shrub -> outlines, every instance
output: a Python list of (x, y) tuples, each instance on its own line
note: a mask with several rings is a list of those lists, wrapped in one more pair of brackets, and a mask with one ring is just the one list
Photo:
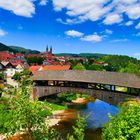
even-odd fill
[(111, 117), (111, 121), (109, 122), (104, 126), (102, 136), (103, 140), (139, 140), (140, 138), (140, 103), (138, 102), (134, 102), (134, 101), (132, 102), (124, 103), (121, 107), (119, 114), (114, 117)]

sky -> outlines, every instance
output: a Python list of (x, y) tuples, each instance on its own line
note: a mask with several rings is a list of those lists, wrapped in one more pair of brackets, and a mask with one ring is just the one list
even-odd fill
[(96, 53), (111, 54), (128, 55), (140, 59), (140, 0), (0, 0), (0, 42), (9, 45), (19, 46), (27, 48), (41, 51), (45, 51), (47, 45), (53, 47), (53, 53)]

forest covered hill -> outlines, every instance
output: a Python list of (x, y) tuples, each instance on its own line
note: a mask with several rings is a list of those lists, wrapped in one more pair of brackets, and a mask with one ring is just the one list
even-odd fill
[(35, 54), (40, 53), (40, 52), (36, 50), (32, 50), (21, 47), (15, 46), (9, 46), (2, 43), (0, 43), (0, 51), (7, 51), (15, 53), (19, 53), (30, 54)]

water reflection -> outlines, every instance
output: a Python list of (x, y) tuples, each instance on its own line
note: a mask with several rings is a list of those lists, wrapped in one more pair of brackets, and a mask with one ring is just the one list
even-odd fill
[[(85, 140), (101, 140), (101, 129), (102, 125), (106, 123), (109, 119), (108, 114), (109, 112), (111, 116), (112, 116), (116, 115), (119, 110), (118, 107), (111, 105), (103, 101), (96, 99), (95, 102), (87, 102), (89, 103), (82, 105), (84, 104), (73, 104), (68, 106), (70, 110), (71, 109), (72, 109), (84, 116), (86, 115), (90, 115), (89, 116), (87, 120), (87, 124), (88, 124), (85, 134)], [(75, 122), (74, 118), (68, 118), (64, 120), (66, 121), (61, 121), (57, 126), (57, 130), (59, 130), (64, 138), (64, 134), (66, 137), (66, 134), (72, 132), (69, 130), (72, 130), (72, 126)]]
[(111, 116), (113, 116), (117, 114), (118, 110), (118, 108), (114, 106), (102, 101), (97, 99), (95, 102), (88, 102), (86, 105), (86, 109), (82, 109), (78, 111), (80, 111), (80, 114), (88, 115), (89, 113), (89, 116), (87, 120), (88, 126), (88, 128), (98, 128), (102, 127), (102, 124), (105, 124), (109, 119), (108, 114), (109, 112)]

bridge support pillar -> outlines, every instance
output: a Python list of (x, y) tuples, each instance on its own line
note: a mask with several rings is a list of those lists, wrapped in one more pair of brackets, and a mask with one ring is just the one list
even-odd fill
[(131, 93), (131, 91), (132, 89), (128, 87), (127, 89), (127, 93)]

